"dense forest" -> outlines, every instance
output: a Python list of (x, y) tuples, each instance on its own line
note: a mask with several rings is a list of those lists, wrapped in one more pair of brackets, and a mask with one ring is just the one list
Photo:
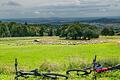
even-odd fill
[(118, 36), (119, 34), (119, 29), (115, 29), (112, 27), (108, 27), (100, 28), (93, 25), (86, 24), (82, 24), (78, 22), (76, 22), (68, 24), (59, 25), (43, 24), (28, 24), (26, 21), (24, 24), (13, 22), (4, 22), (0, 21), (0, 37), (18, 37), (33, 36), (57, 36), (62, 37), (66, 39), (71, 39), (78, 40), (76, 39), (84, 40), (88, 39), (89, 40), (93, 38), (99, 38), (99, 35), (103, 35), (108, 36), (116, 35), (116, 32)]

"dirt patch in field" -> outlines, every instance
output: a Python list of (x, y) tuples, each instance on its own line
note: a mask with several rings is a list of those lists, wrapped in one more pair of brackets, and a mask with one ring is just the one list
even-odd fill
[(46, 40), (48, 41), (42, 40), (37, 41), (39, 42), (34, 42), (34, 41), (31, 43), (36, 44), (46, 44), (57, 45), (55, 44), (60, 45), (73, 45), (86, 44), (91, 44), (104, 43), (111, 42), (111, 40), (106, 40), (108, 39), (104, 40), (106, 39), (102, 40), (104, 39), (94, 39), (92, 40), (76, 40), (78, 41), (66, 40), (56, 41), (52, 41)]
[(120, 40), (117, 41), (118, 45), (119, 47), (120, 45)]
[(120, 40), (118, 42), (120, 45)]

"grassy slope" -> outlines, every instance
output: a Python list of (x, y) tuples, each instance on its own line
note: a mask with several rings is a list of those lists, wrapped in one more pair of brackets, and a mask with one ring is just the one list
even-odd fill
[[(14, 62), (13, 60), (16, 58), (19, 58), (17, 59), (27, 62), (29, 62), (32, 63), (30, 64), (37, 63), (35, 64), (39, 63), (44, 60), (49, 60), (55, 62), (53, 61), (58, 62), (60, 62), (66, 60), (67, 57), (72, 56), (76, 56), (85, 57), (89, 59), (91, 59), (95, 54), (103, 57), (108, 56), (118, 56), (120, 51), (120, 47), (115, 43), (104, 43), (102, 44), (97, 44), (81, 45), (33, 45), (17, 46), (1, 45), (0, 46), (0, 53), (1, 51), (0, 58), (1, 56), (0, 61), (1, 63), (5, 63), (10, 64)], [(34, 60), (34, 62), (31, 62), (32, 61)]]
[[(104, 58), (109, 56), (110, 57), (115, 56), (120, 57), (120, 46), (118, 46), (118, 44), (113, 42), (109, 43), (97, 44), (79, 45), (36, 45), (31, 44), (27, 45), (23, 45), (19, 46), (15, 45), (9, 45), (8, 43), (12, 42), (12, 40), (9, 40), (5, 41), (1, 40), (0, 49), (0, 66), (1, 64), (0, 69), (0, 73), (4, 74), (8, 74), (6, 75), (5, 75), (3, 80), (7, 80), (8, 78), (12, 80), (11, 76), (8, 76), (9, 73), (13, 73), (14, 71), (14, 59), (17, 58), (18, 58), (20, 64), (20, 68), (29, 69), (27, 70), (41, 66), (44, 62), (48, 62), (52, 64), (68, 64), (72, 59), (74, 64), (75, 63), (78, 61), (83, 60), (81, 61), (86, 60), (87, 63), (92, 61), (92, 57), (93, 59), (94, 55), (98, 55), (99, 60), (101, 57)], [(14, 43), (17, 41), (19, 40), (17, 39), (18, 40), (15, 39)], [(66, 67), (64, 70), (65, 70), (68, 68)], [(4, 77), (0, 77), (0, 78), (0, 79)], [(61, 70), (63, 70), (62, 68)]]

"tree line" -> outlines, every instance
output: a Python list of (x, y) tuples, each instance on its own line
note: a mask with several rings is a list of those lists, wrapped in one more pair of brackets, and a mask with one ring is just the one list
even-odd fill
[(108, 36), (109, 35), (115, 35), (114, 29), (111, 27), (106, 27), (101, 29), (93, 25), (86, 24), (82, 24), (78, 22), (71, 23), (69, 24), (59, 25), (43, 24), (28, 24), (26, 21), (24, 24), (13, 22), (1, 22), (0, 20), (0, 37), (19, 37), (34, 36), (58, 36), (66, 39), (70, 39), (79, 40), (79, 39), (84, 40), (89, 40), (93, 38), (99, 38), (100, 33), (102, 35)]

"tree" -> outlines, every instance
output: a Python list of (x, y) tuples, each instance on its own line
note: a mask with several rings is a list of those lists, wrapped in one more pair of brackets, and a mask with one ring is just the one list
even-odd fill
[(81, 38), (80, 26), (77, 24), (71, 24), (71, 26), (70, 24), (66, 30), (67, 36), (68, 39), (72, 39), (77, 40), (80, 36)]
[(39, 36), (44, 36), (44, 28), (42, 26), (39, 30)]
[(63, 37), (67, 38), (67, 31), (68, 25), (64, 24), (66, 25), (62, 25), (62, 28), (61, 26), (60, 30), (61, 31), (59, 37)]
[(109, 36), (111, 36), (115, 35), (114, 29), (111, 27), (109, 29)]
[(50, 26), (50, 28), (48, 28), (48, 36), (53, 36), (53, 30)]
[(99, 36), (98, 32), (96, 27), (91, 28), (93, 27), (89, 25), (84, 25), (83, 23), (83, 25), (79, 23), (72, 23), (74, 24), (67, 25), (62, 27), (61, 36), (59, 37), (65, 37), (67, 39), (74, 39), (72, 40), (82, 39), (86, 40), (86, 39), (90, 40), (92, 38), (98, 38)]
[(109, 33), (109, 29), (106, 27), (102, 29), (101, 34), (105, 36), (107, 36)]
[(27, 21), (26, 23), (25, 21), (24, 25), (28, 25)]
[(55, 30), (54, 28), (54, 32), (55, 36), (60, 36), (61, 32), (60, 28), (56, 28)]
[(4, 26), (1, 26), (0, 29), (0, 37), (6, 37), (5, 33), (6, 31)]
[(86, 40), (86, 39), (91, 40), (89, 39), (94, 38), (94, 34), (95, 35), (93, 30), (89, 29), (85, 29), (83, 32), (83, 39)]
[[(42, 36), (46, 35), (51, 36), (55, 35), (58, 36), (68, 39), (75, 39), (73, 40), (82, 39), (84, 38), (85, 39), (97, 38), (99, 37), (98, 30), (96, 29), (98, 29), (96, 26), (92, 26), (87, 24), (81, 24), (78, 22), (73, 23), (69, 24), (59, 25), (41, 24), (27, 24), (27, 22), (24, 23), (24, 24), (13, 22), (3, 22), (5, 23), (0, 23), (0, 37), (17, 37), (32, 36)], [(113, 34), (113, 29), (111, 29), (113, 28), (109, 29), (111, 33), (108, 34), (111, 35)]]
[(102, 29), (101, 34), (105, 36), (111, 36), (115, 35), (114, 29), (111, 27), (106, 27)]

